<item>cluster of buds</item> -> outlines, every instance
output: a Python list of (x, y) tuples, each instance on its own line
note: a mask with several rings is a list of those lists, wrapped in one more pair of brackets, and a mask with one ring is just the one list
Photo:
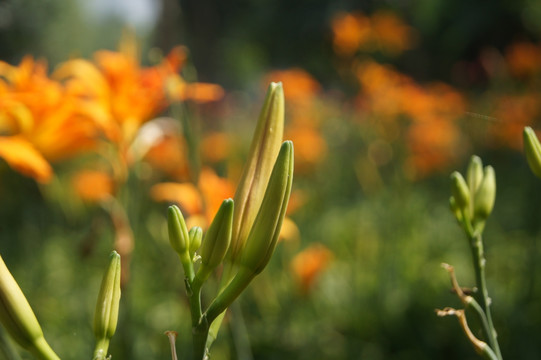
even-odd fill
[[(196, 227), (188, 230), (180, 209), (174, 205), (169, 207), (168, 214), (169, 239), (172, 247), (179, 256), (184, 271), (186, 287), (190, 302), (196, 359), (204, 358), (215, 335), (215, 330), (209, 338), (210, 325), (219, 327), (223, 313), (242, 292), (256, 275), (266, 267), (276, 246), (291, 192), (293, 173), (293, 145), (291, 141), (282, 142), (284, 119), (284, 96), (281, 83), (271, 83), (262, 109), (251, 145), (250, 154), (234, 198), (224, 200), (204, 236), (201, 229)], [(221, 289), (204, 312), (201, 304), (201, 287), (215, 269), (224, 263), (224, 268)]]
[(466, 179), (460, 173), (456, 171), (451, 174), (451, 185), (452, 195), (450, 198), (450, 207), (458, 221), (468, 233), (474, 233), (481, 232), (488, 217), (493, 210), (496, 194), (496, 182), (494, 169), (490, 166), (483, 167), (481, 159), (477, 156), (472, 156), (467, 170)]

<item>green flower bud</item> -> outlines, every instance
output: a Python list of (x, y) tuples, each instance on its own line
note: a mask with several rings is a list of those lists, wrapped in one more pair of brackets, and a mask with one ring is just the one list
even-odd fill
[[(276, 245), (287, 207), (292, 186), (293, 170), (293, 145), (291, 141), (285, 141), (281, 148), (276, 161), (259, 211), (249, 235), (240, 259), (238, 272), (210, 305), (206, 313), (207, 320), (211, 323), (237, 298), (255, 276), (261, 272), (268, 263)], [(215, 337), (215, 328), (213, 332)]]
[(470, 194), (475, 194), (480, 185), (483, 178), (483, 167), (481, 158), (473, 154), (470, 161), (467, 172), (467, 183), (470, 190)]
[(525, 127), (523, 133), (524, 151), (526, 155), (527, 160), (531, 170), (537, 177), (541, 178), (541, 145), (534, 131), (531, 127)]
[(450, 208), (453, 213), (458, 221), (461, 222), (463, 219), (462, 213), (461, 213), (460, 209), (456, 203), (456, 201), (454, 197), (452, 195), (449, 200), (449, 202)]
[(455, 200), (457, 206), (461, 209), (467, 209), (470, 202), (470, 192), (467, 184), (462, 175), (459, 172), (455, 171), (451, 174), (451, 182), (452, 182), (451, 186), (452, 194)]
[(246, 245), (242, 253), (240, 264), (245, 267), (253, 270), (256, 275), (262, 271), (269, 261), (271, 256), (274, 251), (285, 215), (291, 191), (294, 165), (293, 152), (293, 142), (287, 141), (282, 145), (273, 169), (266, 192), (256, 219), (248, 237)]
[(284, 97), (282, 83), (270, 83), (266, 98), (258, 120), (257, 126), (253, 137), (248, 160), (246, 164), (234, 198), (235, 208), (230, 256), (232, 263), (237, 262), (243, 249), (248, 235), (256, 217), (265, 193), (274, 162), (279, 151), (283, 137), (284, 117)]
[(115, 332), (118, 319), (119, 307), (121, 292), (120, 286), (121, 274), (121, 264), (120, 255), (114, 250), (110, 256), (110, 261), (102, 280), (100, 291), (98, 297), (94, 319), (94, 332), (97, 342), (94, 354), (94, 359), (105, 359), (107, 354), (108, 345)]
[(193, 259), (197, 250), (198, 250), (201, 245), (202, 242), (203, 232), (201, 228), (197, 226), (190, 228), (189, 234), (189, 238), (190, 240), (189, 249), (190, 257)]
[(32, 353), (38, 358), (43, 359), (59, 359), (44, 338), (42, 330), (32, 309), (20, 288), (5, 264), (1, 256), (0, 258), (0, 321), (9, 334), (18, 344)]
[(494, 170), (491, 165), (484, 168), (484, 174), (483, 179), (480, 185), (478, 190), (475, 195), (474, 200), (474, 216), (476, 220), (480, 220), (484, 221), (489, 216), (492, 211), (494, 205), (496, 194), (496, 185), (495, 174)]
[(176, 205), (173, 205), (168, 208), (168, 223), (169, 237), (170, 243), (172, 247), (181, 257), (185, 255), (188, 251), (189, 247), (189, 235), (185, 221), (183, 216), (180, 210)]
[(210, 226), (205, 235), (200, 252), (202, 265), (200, 269), (205, 268), (210, 271), (211, 271), (221, 264), (228, 250), (231, 240), (233, 215), (234, 209), (234, 203), (232, 199), (225, 199), (222, 203)]

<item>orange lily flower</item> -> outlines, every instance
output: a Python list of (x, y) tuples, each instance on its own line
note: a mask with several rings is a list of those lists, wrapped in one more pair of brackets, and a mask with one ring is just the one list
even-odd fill
[(48, 182), (52, 175), (51, 161), (57, 161), (72, 156), (89, 149), (94, 145), (96, 136), (99, 131), (96, 125), (102, 114), (78, 99), (67, 94), (64, 87), (47, 77), (45, 62), (35, 62), (32, 57), (25, 57), (17, 67), (0, 61), (0, 137), (1, 143), (0, 154), (8, 164), (16, 170), (33, 177), (40, 182)]
[(219, 177), (212, 169), (205, 167), (201, 171), (197, 188), (193, 183), (162, 183), (154, 185), (151, 189), (151, 196), (155, 201), (162, 202), (164, 201), (177, 203), (185, 211), (188, 218), (194, 217), (195, 221), (204, 228), (210, 223), (224, 199), (232, 198), (235, 190), (233, 185), (229, 180)]
[(313, 285), (322, 272), (328, 267), (333, 257), (332, 253), (328, 248), (321, 244), (313, 244), (296, 255), (291, 262), (291, 268), (298, 282), (302, 294), (307, 295), (313, 286)]

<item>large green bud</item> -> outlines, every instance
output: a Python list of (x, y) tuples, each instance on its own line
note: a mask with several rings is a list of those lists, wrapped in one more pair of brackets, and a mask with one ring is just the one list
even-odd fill
[(246, 242), (247, 237), (254, 222), (262, 202), (276, 157), (279, 151), (283, 136), (284, 120), (284, 96), (282, 84), (278, 82), (269, 85), (265, 101), (260, 114), (255, 132), (253, 137), (248, 159), (234, 197), (235, 205), (230, 256), (233, 263), (237, 262)]
[(25, 296), (12, 275), (9, 271), (1, 256), (0, 259), (0, 321), (13, 339), (21, 346), (32, 353), (36, 357), (40, 359), (55, 360), (60, 359), (54, 352), (44, 338), (42, 330), (34, 313)]
[(256, 219), (248, 237), (246, 245), (242, 253), (240, 262), (241, 266), (251, 269), (256, 274), (260, 273), (268, 263), (275, 249), (289, 200), (292, 184), (294, 164), (293, 154), (293, 143), (290, 141), (285, 141), (282, 146), (272, 173), (269, 182), (265, 195)]
[(94, 353), (94, 359), (105, 359), (107, 356), (107, 352), (110, 340), (113, 336), (116, 330), (118, 319), (119, 308), (121, 292), (120, 284), (121, 278), (121, 262), (120, 255), (114, 250), (110, 256), (109, 264), (103, 277), (98, 297), (94, 319), (94, 334), (97, 341)]
[(293, 156), (293, 145), (292, 141), (286, 141), (282, 145), (273, 169), (262, 203), (247, 240), (240, 259), (238, 272), (211, 304), (206, 313), (207, 318), (210, 323), (229, 306), (240, 294), (255, 276), (264, 269), (275, 249), (287, 207), (291, 191), (294, 165)]

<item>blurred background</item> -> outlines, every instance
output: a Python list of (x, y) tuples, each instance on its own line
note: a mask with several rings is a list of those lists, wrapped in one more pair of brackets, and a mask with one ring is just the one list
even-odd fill
[[(473, 153), (495, 168), (498, 187), (495, 209), (485, 229), (488, 285), (493, 301), (493, 315), (504, 358), (537, 358), (541, 352), (538, 335), (541, 331), (539, 245), (541, 184), (529, 170), (521, 149), (524, 125), (538, 129), (541, 110), (541, 3), (533, 0), (468, 1), (420, 0), (398, 1), (112, 0), (3, 0), (0, 7), (0, 252), (33, 306), (48, 341), (62, 358), (89, 356), (93, 348), (92, 318), (101, 277), (111, 250), (115, 247), (123, 256), (123, 292), (119, 327), (109, 349), (116, 359), (169, 358), (170, 352), (165, 330), (178, 330), (178, 358), (190, 358), (191, 328), (180, 263), (169, 246), (165, 219), (168, 204), (178, 203), (192, 225), (206, 226), (223, 199), (233, 196), (267, 86), (272, 80), (284, 83), (286, 103), (285, 138), (295, 141), (295, 185), (279, 245), (271, 263), (234, 305), (212, 350), (212, 359), (476, 359), (455, 318), (437, 318), (434, 309), (461, 306), (440, 263), (454, 264), (461, 286), (475, 285), (469, 245), (448, 208), (450, 172), (464, 171)], [(204, 298), (210, 300), (217, 284), (209, 284)]]

